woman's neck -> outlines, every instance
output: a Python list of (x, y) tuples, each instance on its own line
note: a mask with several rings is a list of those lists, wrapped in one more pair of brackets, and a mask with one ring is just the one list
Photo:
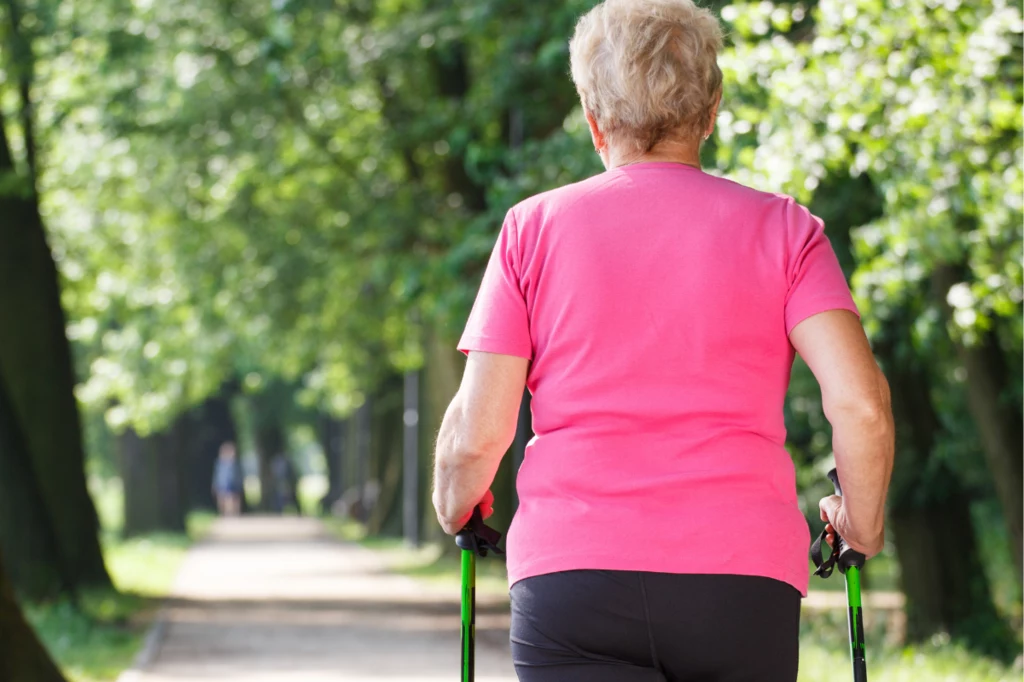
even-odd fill
[(689, 165), (700, 169), (700, 142), (695, 140), (691, 141), (666, 140), (659, 143), (648, 152), (641, 153), (634, 150), (624, 151), (611, 146), (601, 155), (607, 169), (640, 163), (655, 162), (668, 162)]

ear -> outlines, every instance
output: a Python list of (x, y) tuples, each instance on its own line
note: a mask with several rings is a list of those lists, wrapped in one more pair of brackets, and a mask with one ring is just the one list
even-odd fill
[(594, 116), (588, 111), (584, 110), (585, 116), (591, 132), (593, 143), (596, 151), (601, 152), (607, 145), (604, 135), (600, 130)]
[(719, 108), (722, 100), (722, 92), (719, 91), (717, 99), (711, 110), (710, 124), (707, 130), (706, 130), (704, 139), (708, 139), (714, 131)]

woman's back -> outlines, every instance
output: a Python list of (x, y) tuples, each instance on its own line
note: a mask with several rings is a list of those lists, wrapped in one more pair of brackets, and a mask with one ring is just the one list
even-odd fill
[[(511, 582), (554, 571), (593, 568), (691, 573), (754, 573), (778, 579), (806, 591), (808, 529), (796, 505), (793, 467), (784, 446), (783, 404), (793, 357), (788, 331), (807, 316), (833, 308), (856, 310), (820, 222), (790, 198), (758, 192), (680, 163), (644, 163), (621, 167), (595, 177), (524, 201), (509, 213), (460, 348), (530, 357), (528, 385), (533, 395), (534, 438), (517, 479), (521, 504), (509, 535)], [(748, 539), (740, 545), (726, 528), (737, 515), (744, 517)]]
[(872, 355), (841, 269), (818, 220), (789, 198), (760, 192), (700, 172), (701, 142), (713, 133), (724, 82), (716, 61), (723, 37), (715, 15), (688, 0), (604, 0), (580, 18), (570, 44), (570, 67), (594, 146), (608, 173), (526, 200), (508, 212), (459, 347), (469, 355), (462, 383), (447, 410), (438, 436), (433, 499), (443, 530), (455, 535), (479, 507), (485, 519), (494, 498), (488, 489), (514, 434), (524, 384), (531, 390), (535, 432), (517, 479), (520, 503), (508, 535), (512, 654), (523, 682), (716, 680), (790, 682), (797, 678), (800, 596), (807, 588), (809, 532), (795, 492), (795, 471), (784, 446), (783, 403), (795, 350), (800, 353), (822, 388), (822, 409), (832, 425), (837, 471), (846, 495), (823, 498), (819, 507), (828, 532), (869, 557), (882, 549), (884, 498), (892, 465), (893, 433), (887, 386)]

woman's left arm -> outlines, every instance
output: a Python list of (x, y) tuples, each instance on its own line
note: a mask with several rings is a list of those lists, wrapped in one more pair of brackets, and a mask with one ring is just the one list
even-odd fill
[(522, 357), (473, 351), (469, 355), (461, 385), (447, 410), (438, 436), (435, 455), (433, 503), (440, 523), (446, 533), (454, 535), (464, 527), (476, 506), (485, 500), (501, 459), (514, 439), (520, 405), (530, 361)]

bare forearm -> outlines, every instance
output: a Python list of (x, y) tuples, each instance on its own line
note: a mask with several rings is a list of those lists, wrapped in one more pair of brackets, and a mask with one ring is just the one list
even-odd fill
[(842, 505), (847, 523), (847, 541), (861, 549), (880, 550), (884, 535), (884, 506), (894, 459), (894, 429), (887, 385), (879, 372), (879, 397), (877, 402), (864, 404), (854, 409), (832, 409), (829, 417), (833, 427), (833, 443), (837, 468), (843, 491)]
[(453, 534), (459, 531), (469, 519), (475, 506), (484, 498), (494, 477), (502, 452), (494, 452), (500, 445), (484, 442), (473, 442), (471, 431), (465, 423), (460, 397), (456, 396), (446, 413), (438, 438), (435, 456), (433, 503), (440, 523), (445, 532)]

